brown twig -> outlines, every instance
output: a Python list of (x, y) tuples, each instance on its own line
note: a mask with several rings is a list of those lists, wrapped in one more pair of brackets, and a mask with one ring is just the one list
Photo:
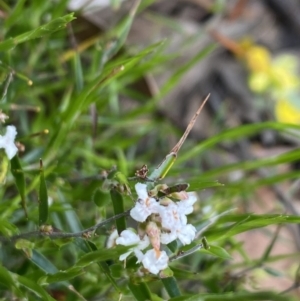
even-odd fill
[(78, 232), (71, 233), (55, 231), (47, 232), (39, 230), (19, 234), (8, 237), (0, 236), (0, 242), (14, 242), (19, 239), (38, 238), (48, 237), (52, 239), (65, 238), (85, 237), (85, 234), (92, 232), (105, 225), (124, 216), (128, 216), (130, 211), (130, 209), (126, 211), (117, 215), (111, 217), (103, 221), (98, 223), (93, 226)]
[(192, 129), (197, 119), (197, 118), (202, 110), (205, 104), (209, 98), (210, 96), (210, 94), (208, 94), (206, 98), (204, 100), (199, 108), (192, 118), (187, 127), (184, 133), (179, 141), (173, 148), (170, 153), (174, 153), (177, 155), (178, 152), (186, 139), (188, 135)]

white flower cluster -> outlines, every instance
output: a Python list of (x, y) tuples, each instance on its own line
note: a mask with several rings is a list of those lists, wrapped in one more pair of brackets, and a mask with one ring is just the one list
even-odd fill
[[(146, 184), (138, 183), (135, 186), (138, 197), (138, 199), (130, 214), (133, 219), (143, 224), (139, 228), (139, 235), (135, 233), (133, 229), (124, 230), (116, 240), (116, 244), (127, 246), (134, 246), (126, 253), (121, 255), (119, 259), (123, 261), (133, 252), (138, 259), (137, 263), (141, 262), (146, 269), (153, 274), (157, 274), (161, 271), (167, 268), (169, 259), (167, 253), (161, 249), (161, 244), (168, 244), (174, 240), (179, 239), (183, 245), (190, 244), (194, 239), (196, 234), (196, 230), (194, 226), (187, 223), (187, 215), (193, 212), (193, 205), (197, 199), (194, 193), (180, 192), (181, 200), (175, 202), (168, 198), (164, 198), (158, 201), (155, 198), (149, 197)], [(145, 254), (141, 251), (147, 248), (151, 244), (153, 249), (147, 250)]]
[(18, 150), (14, 142), (17, 132), (15, 126), (7, 126), (6, 130), (6, 134), (4, 136), (0, 135), (0, 148), (3, 148), (5, 151), (7, 155), (10, 160), (15, 156)]

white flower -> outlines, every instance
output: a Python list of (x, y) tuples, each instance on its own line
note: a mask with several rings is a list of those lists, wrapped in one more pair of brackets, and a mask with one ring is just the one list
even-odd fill
[(143, 265), (147, 270), (153, 274), (158, 274), (159, 272), (160, 271), (166, 269), (168, 265), (168, 261), (169, 259), (165, 251), (161, 251), (152, 249), (146, 252), (142, 261)]
[(189, 224), (185, 225), (182, 225), (180, 228), (174, 229), (170, 232), (168, 233), (162, 233), (161, 236), (161, 243), (164, 244), (168, 244), (177, 239), (179, 239), (183, 245), (187, 245), (191, 243), (194, 239), (196, 234), (196, 229), (193, 225)]
[(194, 240), (196, 233), (195, 227), (190, 224), (187, 224), (187, 219), (186, 215), (191, 213), (193, 210), (193, 205), (197, 200), (197, 196), (193, 193), (187, 193), (187, 198), (178, 202), (172, 202), (165, 206), (160, 206), (159, 210), (159, 214), (161, 219), (161, 224), (163, 228), (170, 231), (161, 234), (161, 243), (168, 244), (173, 241), (177, 239), (181, 241), (183, 245), (190, 244)]
[(119, 257), (119, 260), (122, 261), (126, 259), (133, 251), (134, 253), (138, 259), (137, 263), (142, 261), (144, 254), (140, 251), (142, 250), (149, 246), (150, 242), (148, 236), (144, 236), (144, 237), (141, 241), (140, 237), (137, 234), (133, 232), (133, 230), (128, 229), (123, 231), (122, 230), (121, 236), (116, 239), (116, 244), (124, 245), (125, 246), (129, 246), (133, 245), (133, 247), (129, 249), (129, 251), (123, 254)]
[(111, 248), (115, 246), (116, 242), (116, 239), (119, 237), (117, 229), (114, 229), (112, 233), (109, 236), (107, 240), (106, 245), (107, 248)]
[(189, 224), (186, 224), (188, 225), (184, 225), (181, 229), (176, 230), (177, 236), (179, 240), (180, 240), (183, 245), (187, 245), (191, 243), (194, 239), (196, 234), (196, 229), (193, 225)]
[(136, 191), (138, 195), (138, 199), (134, 207), (131, 209), (130, 214), (132, 218), (139, 222), (144, 222), (148, 216), (152, 214), (153, 213), (158, 213), (159, 208), (160, 206), (158, 202), (155, 199), (148, 196), (147, 188), (147, 184), (137, 183), (135, 186)]
[(179, 208), (179, 212), (182, 214), (187, 215), (193, 212), (193, 206), (194, 204), (197, 200), (197, 198), (194, 192), (187, 192), (188, 198), (182, 200), (177, 203)]
[(174, 230), (173, 232), (167, 233), (162, 233), (161, 236), (161, 243), (164, 244), (168, 244), (177, 239), (177, 234)]
[(0, 148), (4, 148), (5, 151), (7, 155), (10, 160), (15, 156), (18, 150), (16, 146), (15, 145), (14, 141), (17, 134), (17, 132), (15, 126), (7, 126), (6, 130), (6, 134), (3, 136), (0, 135)]
[(180, 214), (178, 210), (178, 206), (176, 203), (172, 202), (167, 206), (160, 206), (159, 210), (159, 214), (161, 218), (161, 223), (163, 228), (170, 230), (179, 228), (183, 225), (181, 224), (186, 224), (186, 218), (184, 214), (185, 219), (182, 219)]

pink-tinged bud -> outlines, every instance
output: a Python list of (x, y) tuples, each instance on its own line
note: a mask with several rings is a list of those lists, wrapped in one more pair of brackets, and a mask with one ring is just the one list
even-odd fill
[(168, 206), (169, 204), (173, 203), (173, 201), (167, 197), (163, 197), (165, 198), (161, 198), (160, 201), (160, 205), (164, 206)]
[(181, 191), (179, 192), (175, 192), (170, 195), (172, 197), (176, 199), (177, 200), (187, 200), (189, 197), (188, 193), (185, 191)]
[[(160, 229), (155, 222), (148, 222), (146, 228), (146, 232), (149, 238), (151, 244), (156, 252), (160, 250)], [(158, 256), (156, 257), (159, 257), (159, 253)]]

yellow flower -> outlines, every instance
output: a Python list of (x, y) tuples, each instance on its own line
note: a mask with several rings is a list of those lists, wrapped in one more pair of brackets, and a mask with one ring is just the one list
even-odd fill
[(288, 100), (283, 99), (276, 101), (275, 111), (276, 119), (280, 122), (293, 124), (300, 125), (300, 110), (291, 104)]
[(274, 87), (281, 89), (288, 90), (294, 89), (298, 87), (299, 87), (299, 81), (298, 76), (290, 72), (286, 68), (277, 66), (273, 66), (272, 71), (272, 78), (274, 82)]
[(248, 81), (249, 86), (252, 91), (258, 93), (262, 93), (267, 92), (267, 91), (270, 87), (271, 83), (270, 78), (267, 73), (263, 72), (254, 72), (250, 74)]
[(246, 51), (245, 55), (245, 59), (248, 67), (251, 72), (263, 72), (267, 73), (270, 69), (271, 65), (271, 57), (270, 53), (265, 47), (257, 46), (252, 46)]

